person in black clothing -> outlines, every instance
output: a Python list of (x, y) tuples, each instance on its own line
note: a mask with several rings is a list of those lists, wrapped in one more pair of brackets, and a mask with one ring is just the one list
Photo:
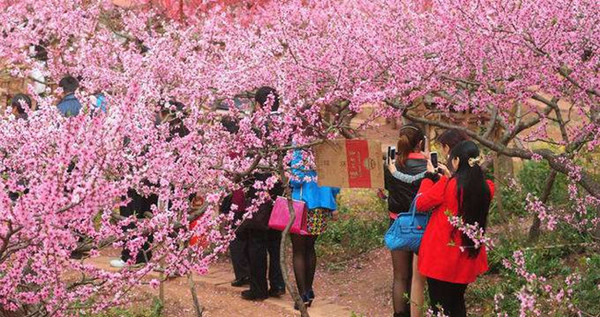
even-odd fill
[[(235, 280), (231, 282), (231, 286), (238, 287), (250, 284), (250, 272), (248, 254), (248, 242), (241, 233), (236, 230), (235, 237), (230, 243), (229, 248), (232, 265), (234, 270)], [(238, 208), (234, 213), (232, 229), (237, 229), (236, 223), (242, 219), (245, 211), (245, 205), (243, 189), (238, 189), (231, 194), (225, 197), (220, 207), (220, 212), (226, 214), (231, 211), (231, 205), (234, 204), (238, 206)]]
[[(234, 204), (238, 207), (234, 214), (232, 229), (236, 230), (235, 237), (230, 243), (229, 248), (232, 265), (234, 270), (235, 280), (231, 282), (231, 286), (238, 287), (250, 284), (250, 273), (248, 256), (247, 252), (248, 246), (248, 242), (237, 230), (237, 223), (242, 220), (245, 209), (245, 194), (243, 189), (238, 189), (224, 198), (220, 208), (220, 212), (226, 214), (231, 211), (231, 205)], [(221, 119), (221, 123), (227, 132), (234, 135), (240, 130), (236, 119), (226, 116)], [(229, 154), (230, 158), (238, 157), (238, 153), (233, 152)]]
[[(25, 107), (31, 108), (32, 104), (31, 99), (28, 95), (20, 93), (13, 96), (11, 100), (12, 114), (18, 119), (27, 120), (28, 116)], [(17, 181), (18, 185), (22, 185), (26, 188), (20, 192), (9, 192), (8, 195), (11, 201), (15, 202), (23, 195), (27, 194), (29, 191), (26, 185), (26, 181), (22, 179)]]
[[(427, 158), (421, 153), (424, 149), (425, 139), (424, 134), (421, 129), (414, 125), (405, 125), (400, 130), (400, 134), (397, 144), (397, 154), (396, 159), (392, 166), (393, 172), (388, 167), (384, 167), (384, 177), (385, 187), (388, 191), (388, 206), (391, 225), (399, 213), (408, 212), (410, 206), (418, 191), (423, 175), (427, 168)], [(411, 316), (411, 309), (416, 317), (419, 313), (419, 306), (423, 306), (425, 280), (418, 272), (416, 265), (416, 255), (409, 251), (396, 250), (391, 252), (393, 268), (393, 296), (394, 317)], [(406, 182), (392, 175), (397, 171), (403, 174), (414, 176), (421, 175), (417, 180)], [(410, 301), (406, 300), (405, 294), (409, 294)]]
[[(127, 195), (130, 200), (130, 202), (125, 206), (120, 207), (120, 215), (124, 217), (129, 217), (135, 215), (136, 219), (145, 219), (144, 212), (150, 212), (152, 205), (158, 204), (158, 196), (154, 194), (146, 196), (140, 195), (135, 189), (129, 189)], [(152, 242), (152, 235), (149, 235), (142, 247), (141, 251), (134, 255), (131, 254), (129, 249), (125, 246), (123, 248), (121, 254), (120, 259), (110, 261), (111, 266), (116, 267), (124, 267), (131, 258), (135, 258), (135, 264), (146, 263), (151, 259), (150, 245)], [(131, 222), (127, 226), (123, 226), (122, 230), (126, 232), (136, 228), (135, 222)]]
[[(253, 215), (252, 219), (245, 220), (237, 231), (248, 241), (248, 255), (250, 271), (250, 289), (242, 292), (242, 298), (248, 300), (262, 300), (270, 296), (275, 297), (285, 294), (285, 285), (280, 265), (280, 254), (281, 232), (269, 229), (268, 223), (273, 206), (273, 202), (277, 196), (282, 195), (284, 190), (283, 185), (279, 181), (269, 193), (272, 199), (259, 206), (259, 210)], [(264, 107), (271, 104), (271, 113), (276, 113), (279, 108), (279, 98), (277, 92), (271, 87), (264, 86), (258, 89), (255, 95), (256, 107)], [(248, 188), (246, 199), (247, 204), (251, 204), (252, 200), (257, 196), (257, 190), (251, 185), (256, 181), (266, 181), (273, 174), (259, 172), (254, 174), (245, 187)], [(265, 137), (269, 137), (270, 123), (267, 123)], [(270, 290), (267, 284), (267, 261), (268, 263), (268, 273), (270, 285)]]
[[(285, 294), (285, 286), (280, 265), (280, 254), (281, 232), (275, 230), (269, 229), (268, 223), (273, 206), (273, 202), (277, 196), (282, 195), (284, 191), (283, 185), (279, 182), (269, 192), (272, 200), (264, 203), (260, 205), (257, 212), (253, 214), (252, 219), (246, 219), (240, 226), (238, 233), (242, 238), (248, 242), (247, 253), (247, 259), (249, 260), (250, 278), (250, 289), (242, 292), (242, 298), (249, 300), (260, 300)], [(268, 173), (255, 173), (252, 178), (247, 183), (248, 192), (245, 200), (249, 203), (257, 197), (258, 191), (250, 185), (256, 181), (265, 181), (272, 176)], [(270, 286), (270, 290), (267, 284), (267, 267)]]
[[(182, 119), (185, 117), (184, 106), (182, 103), (175, 101), (169, 101), (161, 106), (154, 119), (156, 127), (165, 122), (169, 127), (169, 135), (167, 138), (167, 142), (171, 141), (175, 136), (184, 137), (190, 132), (184, 124)], [(135, 215), (137, 219), (145, 219), (144, 213), (151, 211), (153, 205), (158, 204), (158, 197), (155, 193), (145, 196), (139, 194), (134, 188), (129, 188), (127, 196), (131, 201), (125, 206), (121, 206), (119, 211), (121, 216), (128, 217)], [(150, 245), (153, 240), (153, 236), (149, 235), (142, 248), (142, 252), (138, 252), (135, 256), (135, 264), (145, 263), (149, 261), (151, 257)], [(120, 268), (125, 266), (128, 260), (133, 257), (125, 246), (121, 253), (120, 259), (110, 261), (111, 266)], [(121, 228), (126, 232), (136, 228), (134, 221), (128, 225)], [(190, 201), (195, 197), (192, 194)], [(147, 182), (146, 185), (153, 185)]]

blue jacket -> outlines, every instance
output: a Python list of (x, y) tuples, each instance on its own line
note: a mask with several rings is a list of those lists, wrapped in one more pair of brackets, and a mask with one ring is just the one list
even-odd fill
[(77, 99), (73, 93), (69, 93), (71, 94), (66, 95), (59, 103), (57, 106), (62, 115), (66, 117), (76, 116), (79, 115), (80, 110), (82, 106), (78, 99)]
[[(294, 176), (290, 182), (292, 189), (292, 198), (296, 200), (301, 200), (305, 202), (308, 209), (323, 208), (333, 210), (337, 210), (336, 197), (340, 192), (340, 188), (334, 187), (318, 186), (315, 180), (317, 173), (313, 170), (307, 170), (302, 167), (302, 150), (296, 150), (291, 163), (292, 167), (292, 172)], [(304, 178), (309, 176), (313, 180), (308, 181)]]
[(107, 104), (106, 99), (103, 94), (98, 94), (96, 97), (96, 104), (94, 105), (96, 109), (100, 109), (103, 113), (107, 113), (106, 102)]

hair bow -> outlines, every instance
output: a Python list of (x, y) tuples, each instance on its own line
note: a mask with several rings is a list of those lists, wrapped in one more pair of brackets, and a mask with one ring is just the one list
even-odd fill
[(476, 165), (480, 166), (483, 163), (484, 159), (480, 156), (479, 156), (475, 158), (469, 158), (468, 163), (470, 167), (474, 167)]

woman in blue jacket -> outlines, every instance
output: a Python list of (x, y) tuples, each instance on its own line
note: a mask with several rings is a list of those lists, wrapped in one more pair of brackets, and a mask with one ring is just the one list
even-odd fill
[(317, 185), (316, 178), (317, 174), (314, 170), (308, 169), (303, 161), (303, 151), (296, 149), (291, 163), (293, 176), (290, 182), (292, 189), (292, 199), (304, 201), (308, 209), (307, 218), (307, 227), (308, 235), (291, 234), (293, 254), (293, 262), (294, 272), (298, 289), (305, 304), (310, 306), (314, 298), (313, 283), (316, 267), (316, 260), (315, 243), (319, 235), (323, 233), (327, 227), (328, 218), (331, 218), (333, 213), (337, 209), (336, 198), (340, 190), (339, 188), (327, 187), (322, 187)]

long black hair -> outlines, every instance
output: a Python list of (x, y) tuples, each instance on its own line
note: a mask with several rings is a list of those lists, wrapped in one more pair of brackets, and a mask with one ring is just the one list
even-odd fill
[[(459, 203), (458, 211), (458, 215), (462, 217), (463, 223), (472, 225), (476, 223), (485, 231), (487, 226), (487, 220), (491, 197), (490, 190), (484, 178), (484, 174), (478, 162), (469, 163), (469, 159), (475, 159), (479, 157), (480, 153), (478, 146), (473, 141), (463, 141), (456, 145), (452, 150), (450, 154), (450, 162), (459, 157), (459, 164), (453, 176), (456, 180), (457, 184), (457, 199)], [(466, 248), (470, 257), (475, 257), (479, 254), (480, 248), (475, 248), (473, 240), (463, 233), (462, 236), (462, 246)]]

